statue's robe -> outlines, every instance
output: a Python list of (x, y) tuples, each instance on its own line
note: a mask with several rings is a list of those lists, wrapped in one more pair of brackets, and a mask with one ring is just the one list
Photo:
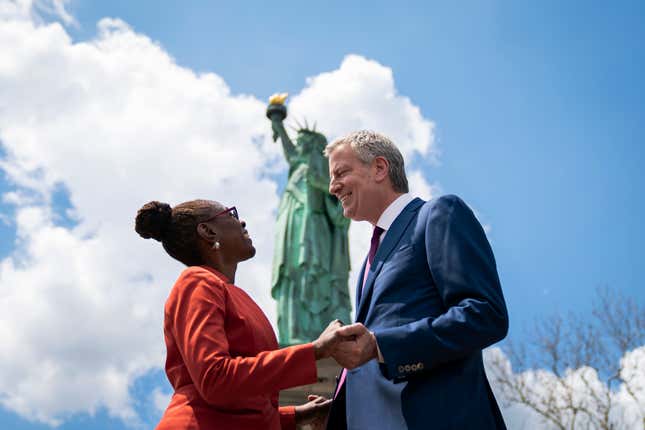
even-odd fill
[[(329, 181), (328, 160), (322, 154), (323, 145), (315, 141), (305, 145), (299, 145), (298, 150), (291, 153), (285, 152), (290, 167), (288, 181), (278, 210), (272, 280), (272, 295), (278, 302), (278, 317), (279, 343), (284, 346), (314, 340), (332, 319), (349, 321), (350, 305), (348, 289), (349, 256), (347, 234), (349, 222), (342, 214), (342, 208), (337, 199), (328, 193)], [(313, 138), (310, 133), (304, 138)], [(325, 140), (320, 134), (320, 142)]]

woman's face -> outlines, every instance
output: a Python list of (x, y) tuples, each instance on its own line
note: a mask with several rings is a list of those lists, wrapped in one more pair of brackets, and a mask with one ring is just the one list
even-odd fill
[(216, 252), (220, 253), (226, 260), (238, 262), (246, 260), (253, 257), (256, 252), (251, 239), (246, 228), (246, 222), (235, 217), (236, 212), (232, 211), (227, 211), (227, 208), (217, 202), (213, 202), (213, 214), (222, 213), (208, 222), (216, 234), (216, 240), (220, 243), (220, 247)]

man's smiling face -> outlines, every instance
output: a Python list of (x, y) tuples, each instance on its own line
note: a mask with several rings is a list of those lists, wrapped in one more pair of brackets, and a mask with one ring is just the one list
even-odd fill
[(379, 213), (375, 214), (374, 199), (377, 183), (373, 181), (371, 165), (363, 163), (348, 143), (333, 150), (329, 156), (330, 180), (329, 192), (341, 201), (344, 212), (344, 216), (355, 221), (367, 220), (372, 221), (375, 217), (378, 218)]

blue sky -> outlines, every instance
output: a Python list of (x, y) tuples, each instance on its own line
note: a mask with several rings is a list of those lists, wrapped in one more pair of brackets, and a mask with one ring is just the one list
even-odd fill
[(308, 5), (296, 2), (237, 5), (203, 2), (185, 4), (117, 1), (108, 3), (76, 2), (69, 9), (82, 25), (69, 33), (81, 40), (95, 35), (94, 23), (105, 15), (122, 18), (136, 30), (159, 42), (181, 64), (198, 71), (212, 71), (223, 77), (235, 93), (249, 93), (265, 99), (278, 89), (298, 93), (307, 77), (335, 68), (346, 54), (357, 53), (392, 68), (399, 91), (421, 108), (423, 115), (436, 122), (441, 166), (428, 165), (424, 171), (429, 181), (439, 181), (444, 192), (458, 194), (475, 207), (492, 227), (491, 234), (515, 328), (526, 320), (557, 307), (566, 310), (587, 307), (594, 288), (603, 284), (645, 300), (643, 254), (639, 251), (645, 235), (639, 216), (644, 214), (645, 177), (642, 172), (645, 150), (643, 146), (645, 86), (640, 78), (645, 62), (643, 7), (639, 2), (619, 2), (615, 5), (579, 3), (543, 2), (532, 4), (512, 2), (474, 2), (446, 5), (410, 2), (398, 6), (391, 2), (372, 2), (370, 7), (342, 2)]
[[(427, 183), (438, 185), (443, 193), (456, 193), (475, 208), (483, 224), (487, 223), (511, 317), (511, 338), (532, 342), (522, 328), (552, 313), (589, 310), (596, 287), (605, 286), (645, 302), (643, 251), (645, 176), (642, 170), (645, 160), (645, 84), (642, 77), (645, 66), (645, 5), (641, 2), (510, 2), (500, 1), (446, 2), (370, 2), (368, 7), (358, 2), (280, 2), (211, 2), (125, 1), (95, 2), (74, 0), (65, 7), (78, 23), (63, 27), (74, 43), (96, 39), (98, 20), (107, 17), (120, 18), (138, 34), (145, 35), (160, 45), (181, 67), (200, 73), (213, 72), (224, 80), (233, 95), (245, 94), (264, 100), (276, 90), (299, 94), (307, 85), (306, 78), (337, 69), (347, 55), (356, 54), (391, 69), (398, 93), (410, 99), (424, 118), (434, 123), (434, 156), (417, 153), (407, 160), (410, 167), (422, 171)], [(169, 390), (159, 369), (136, 379), (131, 391), (136, 411), (149, 427), (160, 415), (146, 400), (153, 389)], [(58, 428), (111, 429), (128, 428), (120, 418), (111, 417), (99, 403), (95, 415), (73, 410)], [(7, 408), (0, 410), (0, 429), (46, 429), (46, 424), (30, 422)], [(57, 224), (69, 228), (75, 224), (63, 212), (74, 205), (63, 184), (59, 184), (51, 207), (59, 213)], [(17, 250), (15, 222), (0, 223), (0, 257), (8, 258)], [(17, 185), (5, 174), (0, 193), (15, 191)], [(0, 207), (7, 218), (15, 216), (14, 207), (6, 203)], [(58, 19), (52, 15), (44, 17), (47, 23)]]

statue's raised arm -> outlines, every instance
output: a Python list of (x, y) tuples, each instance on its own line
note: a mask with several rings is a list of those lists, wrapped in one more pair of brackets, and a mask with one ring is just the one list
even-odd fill
[(273, 140), (277, 141), (278, 137), (280, 138), (287, 161), (291, 164), (291, 160), (296, 154), (296, 148), (288, 135), (284, 126), (283, 122), (287, 115), (287, 111), (285, 103), (288, 93), (275, 93), (269, 99), (269, 104), (265, 115), (271, 120), (273, 133)]

